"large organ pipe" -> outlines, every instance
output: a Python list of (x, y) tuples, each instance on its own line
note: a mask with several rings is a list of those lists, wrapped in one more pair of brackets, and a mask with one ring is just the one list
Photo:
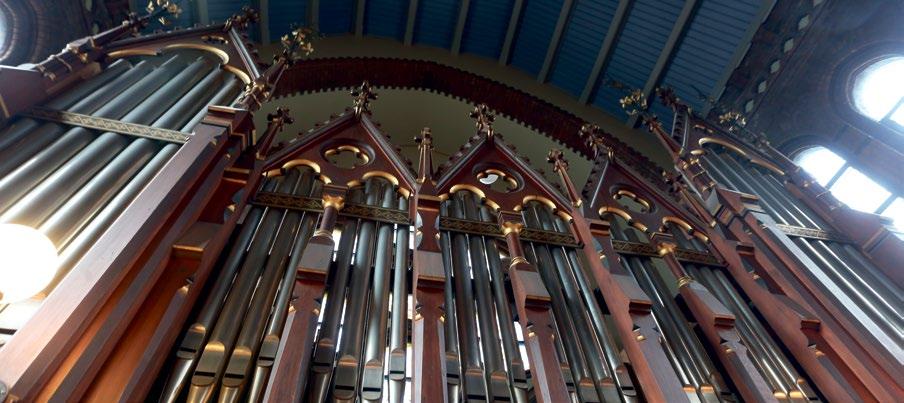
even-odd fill
[[(153, 67), (153, 63), (142, 61), (131, 67), (126, 60), (121, 60), (107, 68), (104, 72), (87, 82), (93, 90), (88, 93), (84, 93), (79, 88), (72, 93), (77, 97), (73, 97), (68, 93), (47, 103), (45, 107), (53, 109), (66, 109), (73, 112), (88, 114), (93, 113), (104, 106), (149, 72)], [(0, 139), (0, 175), (4, 176), (30, 158), (57, 138), (66, 130), (64, 126), (54, 123), (45, 123), (39, 126), (35, 120), (29, 119), (20, 119), (17, 123), (5, 130)], [(94, 88), (94, 83), (103, 84), (98, 88)]]
[[(571, 271), (586, 305), (587, 312), (596, 334), (596, 339), (599, 343), (605, 356), (605, 360), (609, 367), (609, 373), (620, 390), (621, 394), (625, 400), (636, 398), (637, 394), (627, 369), (619, 356), (613, 336), (607, 326), (604, 315), (597, 301), (594, 291), (596, 289), (584, 268), (584, 262), (580, 260), (576, 251), (569, 248), (566, 252)], [(556, 230), (563, 233), (569, 233), (569, 226), (562, 219), (555, 217), (555, 224)]]
[[(585, 352), (580, 343), (577, 325), (570, 312), (559, 281), (555, 263), (549, 249), (544, 245), (531, 243), (527, 250), (533, 250), (536, 257), (536, 265), (546, 287), (552, 299), (552, 307), (565, 357), (567, 361), (567, 366), (571, 373), (574, 386), (581, 401), (590, 402), (602, 401), (597, 393), (586, 364)], [(542, 229), (536, 205), (530, 207), (525, 209), (525, 221), (528, 227)]]
[[(524, 363), (521, 356), (519, 347), (517, 343), (514, 319), (511, 312), (509, 298), (506, 290), (501, 258), (495, 240), (484, 236), (484, 242), (493, 294), (493, 299), (495, 303), (502, 346), (508, 365), (508, 372), (509, 380), (512, 390), (513, 401), (517, 403), (527, 402), (529, 386)], [(480, 220), (487, 222), (493, 221), (489, 208), (485, 206), (480, 206)]]
[[(380, 223), (377, 232), (377, 239), (374, 252), (375, 256), (373, 286), (370, 302), (370, 314), (368, 319), (363, 360), (364, 367), (361, 382), (360, 395), (364, 400), (373, 401), (381, 400), (383, 394), (384, 366), (384, 360), (386, 349), (389, 306), (391, 273), (393, 253), (394, 225), (387, 223)], [(384, 195), (384, 207), (397, 208), (398, 197), (393, 187), (387, 185)]]
[[(297, 236), (301, 235), (299, 224), (302, 214), (293, 210), (289, 210), (284, 213), (277, 233), (269, 251), (269, 255), (248, 308), (247, 318), (243, 323), (223, 374), (222, 387), (218, 401), (222, 403), (238, 402), (247, 383), (249, 372), (253, 364), (252, 360), (263, 335), (270, 310), (289, 257), (289, 252)], [(291, 193), (301, 196), (309, 196), (314, 172), (305, 168)], [(298, 170), (293, 168), (285, 179), (291, 181)]]
[[(592, 379), (600, 398), (604, 401), (619, 400), (612, 374), (606, 364), (604, 355), (600, 349), (600, 342), (593, 331), (587, 316), (588, 310), (585, 306), (577, 289), (577, 284), (569, 263), (566, 250), (562, 247), (546, 246), (551, 253), (554, 261), (558, 279), (564, 293), (563, 296), (574, 323), (577, 339), (583, 350)], [(554, 217), (546, 207), (535, 203), (534, 208), (537, 214), (542, 229), (548, 231), (558, 231), (555, 221), (559, 217)]]
[[(358, 235), (359, 221), (354, 219), (344, 221), (338, 246), (336, 261), (330, 275), (329, 283), (323, 315), (323, 320), (318, 333), (312, 361), (312, 384), (306, 401), (317, 402), (322, 402), (326, 400), (336, 354), (338, 339), (347, 292), (347, 287), (351, 273), (351, 265), (355, 243)], [(349, 201), (354, 202), (364, 201), (364, 193), (360, 187), (349, 190)], [(364, 190), (371, 189), (366, 183)], [(307, 375), (307, 371), (302, 371), (302, 375)]]
[[(487, 400), (510, 400), (510, 394), (507, 375), (504, 368), (502, 354), (500, 350), (498, 331), (496, 325), (497, 313), (493, 303), (490, 281), (487, 264), (487, 254), (482, 236), (468, 235), (468, 250), (470, 254), (471, 271), (473, 276), (473, 283), (476, 299), (477, 316), (480, 332), (480, 342), (482, 350), (483, 363), (485, 368), (487, 388), (490, 393)], [(463, 205), (463, 218), (470, 220), (479, 221), (480, 217), (478, 201), (473, 193), (465, 192), (462, 199)]]
[[(451, 237), (452, 245), (452, 260), (455, 310), (459, 335), (459, 350), (463, 375), (461, 379), (465, 400), (485, 400), (487, 395), (480, 357), (478, 334), (475, 318), (474, 296), (470, 272), (467, 235), (460, 233), (452, 233)], [(460, 190), (451, 200), (449, 211), (454, 218), (464, 218), (463, 205), (466, 192)]]
[[(141, 160), (147, 159), (157, 146), (151, 140), (133, 141), (127, 136), (111, 132), (101, 134), (81, 150), (71, 160), (64, 163), (0, 216), (0, 220), (9, 221), (34, 226), (51, 214), (55, 208), (92, 176), (113, 160), (116, 155), (124, 150), (130, 158)], [(164, 113), (164, 108), (168, 108), (180, 98), (184, 91), (202, 77), (207, 67), (204, 63), (196, 62), (180, 72), (151, 96), (121, 119), (126, 122), (144, 124), (150, 124)]]
[[(36, 185), (53, 173), (60, 165), (68, 161), (72, 156), (82, 153), (83, 149), (93, 143), (97, 144), (87, 151), (97, 151), (115, 139), (106, 137), (104, 143), (94, 142), (99, 138), (88, 129), (77, 127), (67, 131), (58, 139), (35, 155), (19, 167), (0, 179), (0, 190), (5, 196), (0, 202), (0, 211), (5, 211)], [(156, 106), (146, 102), (150, 96), (178, 71), (184, 68), (186, 63), (183, 56), (177, 55), (141, 79), (94, 113), (97, 116), (114, 119), (119, 119), (144, 104), (147, 109), (153, 110)]]
[[(237, 277), (233, 288), (227, 296), (215, 325), (197, 363), (192, 376), (187, 400), (191, 402), (207, 402), (213, 400), (217, 384), (222, 376), (226, 366), (227, 354), (231, 353), (250, 300), (254, 292), (273, 240), (281, 223), (281, 215), (274, 212), (264, 216)], [(299, 175), (297, 170), (291, 170), (285, 177), (281, 177), (277, 192), (288, 193), (294, 188)]]
[[(392, 306), (389, 345), (389, 402), (398, 403), (403, 402), (406, 376), (408, 313), (408, 293), (407, 276), (409, 264), (409, 242), (410, 232), (408, 226), (398, 225), (395, 232), (395, 243), (392, 286)], [(399, 202), (399, 210), (408, 211), (408, 198), (401, 198)]]
[[(374, 250), (378, 247), (377, 225), (374, 221), (364, 220), (360, 227), (354, 261), (354, 270), (352, 274), (342, 333), (339, 345), (339, 358), (336, 366), (332, 391), (333, 399), (341, 401), (353, 401), (358, 391), (360, 369), (365, 338), (365, 331), (370, 285), (373, 275)], [(373, 205), (380, 205), (385, 208), (392, 208), (397, 202), (395, 195), (396, 191), (392, 185), (381, 178), (372, 178), (367, 180), (372, 185), (367, 191), (367, 203)], [(389, 242), (389, 238), (379, 240)]]
[[(152, 140), (137, 137), (120, 153), (104, 167), (68, 200), (41, 224), (42, 231), (58, 245), (65, 245), (92, 216), (140, 169), (144, 166), (145, 162), (159, 153), (157, 144)], [(217, 81), (223, 78), (223, 72), (214, 71), (209, 74), (152, 125), (156, 127), (180, 129), (188, 120), (190, 111), (197, 109), (196, 104), (206, 100), (203, 95)]]
[[(446, 232), (441, 234), (440, 244), (446, 281), (444, 283), (444, 338), (446, 365), (447, 396), (450, 401), (456, 402), (460, 400), (459, 395), (461, 391), (461, 363), (458, 344), (458, 338), (457, 317), (454, 296), (452, 249), (451, 234)], [(441, 203), (441, 212), (445, 215), (449, 215), (449, 202)]]

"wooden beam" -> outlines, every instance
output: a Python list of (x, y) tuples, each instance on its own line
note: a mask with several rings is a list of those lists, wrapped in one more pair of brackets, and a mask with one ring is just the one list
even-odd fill
[(404, 45), (412, 45), (416, 18), (418, 7), (418, 0), (410, 0), (408, 12), (408, 16), (406, 25), (406, 29), (404, 39)]
[(208, 4), (208, 0), (197, 0), (196, 3), (198, 19), (198, 22), (203, 25), (208, 25), (212, 21), (210, 21)]
[[(649, 101), (652, 91), (659, 82), (673, 59), (674, 53), (684, 36), (690, 21), (692, 21), (698, 7), (698, 0), (686, 0), (684, 5), (662, 50), (642, 90)], [(636, 125), (640, 115), (639, 114), (629, 117), (627, 121), (630, 126)]]
[(461, 0), (458, 18), (455, 30), (451, 49), (452, 53), (456, 55), (460, 53), (461, 44), (463, 33), (467, 20), (470, 2), (470, 0)]
[[(743, 59), (747, 52), (754, 36), (762, 24), (768, 16), (776, 3), (776, 0), (768, 0), (762, 2), (761, 6), (756, 16), (750, 23), (742, 39), (736, 48), (730, 63), (727, 65), (720, 78), (716, 83), (709, 95), (709, 98), (716, 102), (722, 94), (731, 75)], [(707, 103), (702, 110), (702, 116), (707, 116), (713, 105)]]
[(550, 70), (559, 46), (563, 32), (568, 20), (573, 4), (573, 0), (564, 0), (560, 12), (554, 31), (549, 44), (543, 65), (538, 75), (537, 80), (542, 83), (546, 82)]
[(355, 36), (359, 37), (363, 36), (364, 25), (366, 6), (366, 0), (357, 0), (356, 13)]
[(309, 27), (315, 31), (319, 31), (319, 0), (311, 0), (308, 6), (308, 15)]
[(628, 13), (635, 0), (620, 0), (606, 35), (600, 49), (593, 67), (581, 95), (579, 99), (582, 104), (588, 103), (599, 77), (607, 63), (612, 50), (617, 39), (621, 32)]
[(518, 24), (523, 7), (524, 0), (515, 0), (513, 6), (502, 51), (499, 58), (499, 63), (503, 65), (507, 65), (511, 54), (511, 49), (513, 45), (514, 39), (517, 29)]
[(258, 6), (260, 18), (258, 24), (261, 44), (267, 45), (270, 41), (269, 16), (269, 0), (258, 0)]

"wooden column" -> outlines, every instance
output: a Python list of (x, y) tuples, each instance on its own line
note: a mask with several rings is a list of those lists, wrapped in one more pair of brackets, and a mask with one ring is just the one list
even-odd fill
[(564, 402), (570, 399), (555, 350), (554, 319), (551, 312), (551, 298), (535, 267), (526, 260), (520, 241), (519, 235), (524, 225), (520, 214), (512, 211), (500, 211), (498, 217), (508, 247), (511, 260), (508, 272), (511, 279), (516, 304), (519, 314), (519, 322), (522, 328), (529, 357), (537, 401), (541, 403), (549, 403)]
[(741, 395), (748, 402), (776, 402), (775, 393), (780, 391), (772, 391), (752, 362), (734, 324), (736, 318), (709, 290), (688, 275), (675, 255), (676, 245), (669, 234), (655, 233), (649, 238), (653, 246), (678, 280), (678, 290), (709, 342), (714, 352), (729, 374)]
[(317, 319), (319, 315), (327, 278), (332, 261), (335, 242), (332, 236), (339, 211), (343, 208), (347, 191), (347, 187), (328, 184), (323, 187), (323, 212), (319, 226), (312, 236), (304, 250), (296, 272), (296, 279), (286, 325), (280, 340), (273, 368), (264, 397), (264, 402), (300, 401), (305, 395), (305, 388), (312, 353)]

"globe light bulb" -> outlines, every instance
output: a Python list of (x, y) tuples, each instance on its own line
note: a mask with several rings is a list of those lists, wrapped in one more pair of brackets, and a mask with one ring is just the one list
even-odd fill
[(5, 304), (27, 299), (42, 291), (53, 279), (58, 267), (58, 253), (54, 243), (41, 232), (31, 227), (15, 224), (0, 224), (0, 303)]

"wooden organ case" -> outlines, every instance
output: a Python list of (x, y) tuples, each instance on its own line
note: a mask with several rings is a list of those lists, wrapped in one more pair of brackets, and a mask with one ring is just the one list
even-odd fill
[(31, 318), (11, 330), (0, 349), (0, 400), (16, 401), (313, 402), (455, 402), (902, 401), (902, 349), (901, 285), (904, 242), (877, 217), (849, 210), (765, 142), (748, 140), (697, 117), (666, 89), (659, 96), (676, 114), (671, 132), (644, 111), (641, 119), (674, 159), (674, 169), (662, 172), (638, 154), (616, 146), (600, 128), (587, 123), (579, 132), (595, 167), (582, 191), (572, 181), (562, 152), (552, 149), (547, 157), (559, 181), (551, 181), (528, 164), (493, 128), (494, 113), (483, 103), (474, 108), (475, 134), (445, 163), (434, 167), (432, 136), (428, 127), (416, 138), (420, 155), (414, 168), (372, 119), (369, 106), (378, 98), (367, 81), (352, 91), (353, 107), (312, 130), (274, 145), (274, 138), (292, 118), (280, 108), (258, 134), (250, 118), (280, 85), (280, 77), (310, 45), (301, 30), (283, 39), (286, 49), (269, 65), (260, 63), (240, 32), (255, 16), (249, 10), (219, 25), (125, 39), (157, 15), (135, 17), (120, 27), (77, 42), (32, 69), (0, 67), (0, 90), (4, 119), (0, 134), (0, 220), (38, 227), (58, 246), (64, 263), (36, 307), (7, 305), (0, 314), (26, 310)]

